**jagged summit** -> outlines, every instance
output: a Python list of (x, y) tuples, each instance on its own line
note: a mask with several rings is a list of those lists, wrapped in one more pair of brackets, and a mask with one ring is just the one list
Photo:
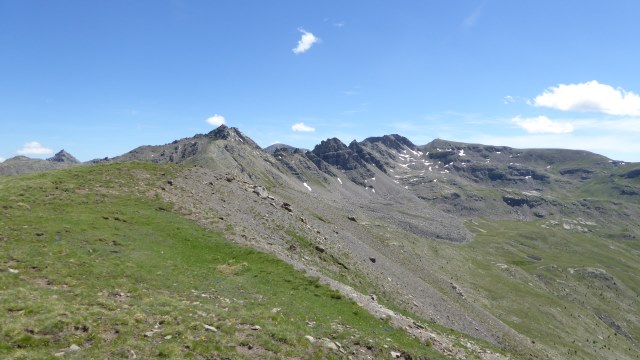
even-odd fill
[(366, 167), (366, 165), (361, 158), (337, 138), (331, 138), (323, 141), (312, 150), (312, 153), (327, 163), (336, 167), (341, 170), (354, 170), (362, 167)]
[(57, 153), (52, 157), (51, 157), (46, 160), (53, 162), (64, 163), (77, 164), (81, 162), (74, 157), (74, 156), (67, 152), (63, 149)]

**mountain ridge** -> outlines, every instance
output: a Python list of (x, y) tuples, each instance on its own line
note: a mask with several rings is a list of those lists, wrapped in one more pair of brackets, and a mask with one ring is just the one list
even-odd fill
[[(640, 283), (634, 276), (640, 255), (638, 217), (640, 213), (640, 164), (617, 162), (593, 153), (568, 150), (525, 149), (437, 140), (419, 147), (397, 133), (345, 144), (337, 138), (326, 139), (309, 151), (281, 148), (269, 154), (238, 129), (223, 126), (209, 132), (163, 144), (141, 146), (119, 156), (94, 161), (96, 166), (110, 166), (133, 161), (162, 164), (176, 173), (160, 182), (153, 194), (175, 205), (176, 211), (206, 228), (222, 232), (232, 241), (268, 252), (327, 281), (345, 284), (372, 298), (380, 298), (415, 317), (444, 326), (534, 358), (557, 358), (566, 351), (579, 351), (585, 358), (598, 358), (602, 347), (574, 345), (579, 336), (561, 329), (568, 323), (576, 334), (599, 334), (603, 339), (615, 332), (620, 337), (605, 344), (621, 346), (606, 356), (628, 358), (625, 348), (638, 350), (639, 314), (633, 310)], [(601, 297), (603, 289), (621, 295), (617, 298)], [(536, 308), (541, 319), (527, 317), (530, 307)], [(575, 320), (574, 313), (581, 319), (598, 319), (596, 323)], [(572, 309), (566, 312), (549, 311), (563, 307)]]

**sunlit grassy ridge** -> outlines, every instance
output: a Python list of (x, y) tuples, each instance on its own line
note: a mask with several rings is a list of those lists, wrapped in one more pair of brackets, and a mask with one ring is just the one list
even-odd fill
[[(176, 166), (141, 163), (128, 163), (82, 167), (46, 173), (0, 179), (0, 358), (51, 358), (56, 354), (74, 358), (184, 357), (193, 358), (226, 357), (280, 358), (287, 357), (322, 358), (341, 357), (353, 351), (364, 350), (374, 356), (388, 356), (390, 349), (436, 358), (438, 353), (359, 308), (356, 304), (272, 256), (232, 244), (171, 212), (170, 205), (153, 195), (175, 170)], [(305, 336), (330, 339), (342, 347), (336, 350), (319, 341), (311, 342)]]

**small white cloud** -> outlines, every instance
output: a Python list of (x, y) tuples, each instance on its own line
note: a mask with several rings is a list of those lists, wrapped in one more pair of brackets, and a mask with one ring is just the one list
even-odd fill
[(300, 54), (304, 53), (310, 49), (314, 43), (318, 42), (320, 40), (315, 35), (300, 28), (299, 30), (302, 34), (302, 35), (296, 47), (292, 51), (296, 54)]
[(225, 124), (226, 122), (225, 117), (221, 115), (215, 114), (214, 115), (208, 118), (207, 118), (206, 122), (211, 125), (215, 126), (219, 126)]
[(574, 127), (571, 123), (551, 121), (547, 116), (540, 116), (533, 118), (522, 118), (517, 116), (511, 120), (517, 125), (530, 133), (543, 134), (545, 133), (550, 134), (555, 134), (570, 133), (574, 131)]
[(306, 125), (302, 122), (292, 125), (291, 129), (294, 131), (301, 132), (314, 132), (315, 130), (315, 128)]
[(18, 150), (16, 153), (19, 155), (43, 155), (52, 153), (53, 151), (50, 149), (43, 147), (39, 142), (35, 141), (31, 141), (24, 144), (22, 149)]
[(339, 28), (340, 28), (344, 27), (345, 23), (343, 22), (337, 22), (333, 23), (333, 26)]
[(535, 98), (533, 104), (539, 107), (546, 107), (564, 111), (587, 112), (597, 112), (612, 115), (619, 115), (636, 116), (640, 115), (640, 96), (632, 92), (628, 92), (620, 88), (615, 88), (609, 85), (602, 84), (594, 80), (585, 83), (575, 84), (561, 84), (557, 86), (549, 88)]
[(4, 162), (6, 159), (2, 157), (0, 157), (0, 163)]

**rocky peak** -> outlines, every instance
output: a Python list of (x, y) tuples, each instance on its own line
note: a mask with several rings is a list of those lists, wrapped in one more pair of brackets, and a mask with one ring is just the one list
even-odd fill
[(312, 151), (316, 156), (322, 157), (322, 155), (327, 154), (339, 152), (343, 152), (348, 150), (348, 147), (337, 138), (329, 138), (331, 139), (324, 140), (319, 144), (315, 146), (315, 147)]
[(324, 161), (342, 170), (353, 170), (362, 167), (366, 167), (362, 160), (348, 147), (337, 138), (331, 138), (323, 141), (313, 149), (312, 153)]
[(76, 164), (81, 162), (63, 149), (57, 153), (52, 157), (47, 159), (48, 161), (61, 163), (65, 163)]
[(234, 127), (229, 127), (223, 124), (218, 127), (207, 134), (206, 137), (211, 138), (215, 140), (224, 140), (234, 142), (246, 143), (247, 144), (254, 147), (260, 148), (253, 140), (246, 136), (238, 129)]
[(348, 172), (351, 180), (359, 184), (364, 184), (364, 179), (373, 175), (362, 158), (358, 154), (348, 147), (337, 138), (332, 138), (323, 141), (310, 152), (306, 156), (318, 166), (319, 160), (334, 166), (339, 169)]

